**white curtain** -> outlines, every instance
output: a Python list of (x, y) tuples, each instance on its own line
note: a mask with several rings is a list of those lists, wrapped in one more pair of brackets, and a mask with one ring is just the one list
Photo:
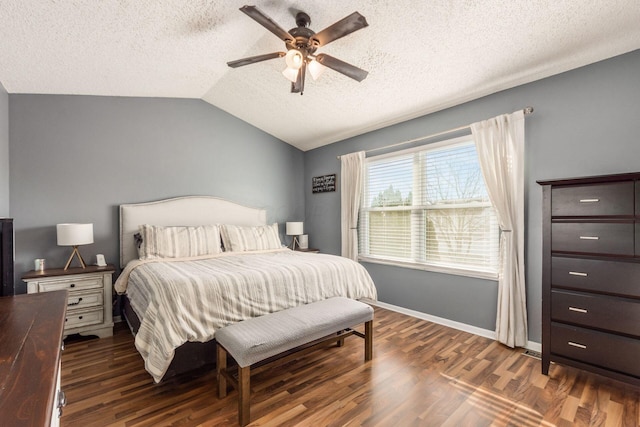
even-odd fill
[(358, 253), (358, 236), (357, 227), (359, 210), (364, 179), (364, 168), (365, 152), (361, 151), (340, 156), (341, 158), (341, 216), (342, 256), (357, 261)]
[(472, 124), (471, 129), (479, 157), (479, 161), (490, 199), (496, 209), (501, 232), (500, 243), (499, 285), (497, 306), (496, 335), (498, 341), (510, 347), (524, 347), (527, 343), (527, 324), (524, 255), (524, 111), (518, 111), (509, 115), (503, 115), (484, 121)]

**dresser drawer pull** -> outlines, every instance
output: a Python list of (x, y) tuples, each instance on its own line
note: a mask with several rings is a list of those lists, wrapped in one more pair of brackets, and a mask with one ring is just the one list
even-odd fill
[(571, 275), (583, 277), (587, 277), (588, 275), (587, 273), (579, 272), (569, 271), (569, 275)]
[(590, 199), (580, 199), (579, 202), (582, 203), (595, 203), (600, 201), (600, 199), (594, 198)]
[(579, 239), (584, 240), (599, 240), (599, 237), (597, 236), (580, 236)]
[(75, 288), (76, 285), (73, 283), (68, 286), (71, 288)]
[(83, 298), (78, 298), (77, 302), (68, 303), (68, 306), (72, 306), (79, 305)]
[(63, 414), (63, 407), (66, 406), (67, 402), (65, 393), (61, 390), (59, 391), (58, 392), (58, 418), (61, 418)]
[(569, 341), (568, 344), (568, 345), (582, 349), (586, 349), (588, 347), (585, 345)]
[(571, 307), (571, 306), (567, 308), (571, 311), (582, 313), (587, 313), (587, 310), (585, 309), (575, 307)]
[(587, 277), (589, 275), (586, 273), (582, 273), (578, 271), (570, 271), (569, 274), (573, 276)]

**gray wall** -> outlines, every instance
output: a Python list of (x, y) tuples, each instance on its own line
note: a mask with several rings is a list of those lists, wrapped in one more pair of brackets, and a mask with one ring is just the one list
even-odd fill
[(10, 215), (9, 204), (9, 113), (8, 102), (9, 98), (7, 92), (0, 81), (0, 217), (7, 217)]
[(303, 181), (303, 152), (200, 100), (49, 95), (13, 95), (9, 97), (10, 145), (10, 203), (16, 231), (16, 294), (26, 291), (19, 276), (32, 268), (34, 258), (46, 258), (49, 267), (61, 267), (70, 253), (69, 248), (56, 246), (55, 224), (65, 222), (94, 222), (94, 244), (81, 247), (80, 251), (88, 262), (95, 263), (95, 253), (104, 253), (108, 262), (118, 265), (118, 205), (185, 195), (211, 195), (232, 200), (249, 206), (267, 208), (269, 221), (283, 222), (304, 217)]
[[(374, 148), (454, 128), (530, 106), (535, 107), (535, 114), (526, 118), (526, 174), (525, 181), (527, 294), (529, 317), (529, 340), (541, 342), (541, 191), (535, 180), (640, 171), (640, 50), (628, 54), (505, 91), (436, 113), (362, 135), (305, 153), (306, 232), (310, 235), (311, 245), (329, 253), (340, 254), (340, 207), (339, 192), (312, 195), (310, 189), (310, 177), (341, 172), (336, 155)], [(496, 282), (365, 263), (376, 283), (381, 301), (491, 330), (495, 327), (497, 288)]]

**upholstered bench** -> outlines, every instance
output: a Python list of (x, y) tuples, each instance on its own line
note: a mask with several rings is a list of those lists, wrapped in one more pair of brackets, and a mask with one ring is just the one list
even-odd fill
[[(219, 398), (226, 397), (228, 380), (238, 391), (238, 408), (239, 424), (244, 426), (250, 422), (250, 370), (252, 366), (262, 365), (276, 359), (277, 356), (295, 349), (297, 351), (309, 349), (326, 342), (335, 341), (341, 346), (345, 337), (355, 335), (364, 338), (364, 361), (371, 360), (373, 351), (373, 309), (368, 305), (358, 301), (341, 297), (335, 297), (250, 319), (224, 327), (216, 332), (215, 336), (217, 343), (217, 377)], [(227, 354), (231, 355), (238, 364), (238, 377), (237, 381), (227, 367)], [(365, 327), (364, 334), (350, 328), (363, 323)]]

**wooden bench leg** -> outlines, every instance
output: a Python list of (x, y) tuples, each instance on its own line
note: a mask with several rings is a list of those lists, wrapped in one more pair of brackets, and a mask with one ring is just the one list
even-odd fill
[[(337, 347), (343, 347), (344, 345), (344, 338), (342, 338), (337, 341)], [(335, 334), (339, 335), (344, 331), (339, 331)]]
[(365, 347), (364, 351), (365, 357), (365, 361), (369, 361), (372, 360), (373, 352), (373, 320), (365, 322)]
[(238, 408), (239, 424), (242, 426), (246, 426), (250, 421), (250, 366), (242, 367), (238, 366)]
[(227, 393), (227, 382), (225, 376), (221, 373), (227, 369), (227, 351), (219, 344), (217, 344), (217, 362), (216, 360), (217, 369), (218, 397), (222, 398), (226, 397)]

